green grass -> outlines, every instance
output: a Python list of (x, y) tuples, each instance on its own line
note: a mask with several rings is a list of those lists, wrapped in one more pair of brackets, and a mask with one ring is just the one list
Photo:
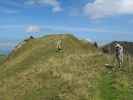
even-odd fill
[[(98, 85), (97, 89), (98, 88), (100, 92), (100, 96), (102, 100), (132, 100), (133, 96), (133, 86), (132, 82), (133, 84), (132, 78), (133, 80), (132, 74), (133, 76), (132, 70), (133, 66), (132, 59), (130, 56), (130, 60), (131, 61), (127, 60), (127, 56), (125, 55), (124, 59), (124, 63), (122, 67), (119, 70), (117, 66), (116, 65), (114, 70), (107, 69), (101, 74), (101, 78), (97, 81), (99, 81), (97, 87)], [(109, 63), (115, 63), (113, 62), (114, 60), (114, 56), (108, 55), (107, 55), (108, 57), (106, 58), (111, 60), (110, 61)]]
[(128, 78), (127, 75), (126, 75), (123, 73), (121, 73), (121, 77), (119, 74), (118, 76), (118, 72), (116, 73), (107, 73), (103, 74), (103, 76), (100, 81), (98, 85), (98, 87), (100, 91), (100, 96), (102, 99), (103, 100), (132, 100), (133, 96), (133, 92), (132, 88), (133, 88), (132, 84), (133, 83), (128, 80), (123, 78)]
[(113, 75), (112, 76), (112, 72), (111, 74), (106, 74), (108, 73), (104, 74), (102, 78), (99, 83), (100, 96), (102, 99), (103, 100), (120, 100), (122, 99), (118, 99), (119, 94), (120, 96), (120, 91), (118, 91), (114, 85), (116, 84), (115, 81), (115, 79)]
[(6, 58), (6, 55), (4, 55), (0, 54), (0, 63), (1, 65)]
[[(117, 71), (119, 70), (113, 71), (104, 67), (104, 64), (113, 62), (113, 56), (103, 54), (100, 50), (96, 49), (93, 45), (86, 42), (83, 42), (71, 35), (50, 35), (41, 38), (35, 39), (29, 41), (20, 48), (13, 52), (0, 67), (0, 100), (132, 100), (133, 94), (133, 67), (131, 62), (125, 62), (123, 69), (125, 71)], [(61, 38), (63, 42), (63, 52), (56, 52), (56, 41)]]

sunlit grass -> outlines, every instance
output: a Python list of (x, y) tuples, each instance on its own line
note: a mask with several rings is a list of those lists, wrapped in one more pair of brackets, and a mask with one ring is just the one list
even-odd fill
[[(132, 82), (133, 76), (133, 69), (131, 57), (129, 62), (125, 60), (122, 70), (115, 70), (115, 71), (108, 69), (103, 65), (108, 64), (116, 63), (113, 61), (114, 57), (110, 55), (104, 55), (101, 51), (96, 49), (93, 45), (85, 42), (85, 43), (81, 41), (70, 35), (60, 36), (56, 36), (50, 35), (52, 36), (47, 36), (42, 38), (30, 40), (20, 48), (14, 52), (10, 56), (7, 60), (0, 68), (0, 100), (132, 100), (133, 94), (133, 80)], [(63, 52), (56, 52), (56, 40), (61, 39), (63, 40)]]

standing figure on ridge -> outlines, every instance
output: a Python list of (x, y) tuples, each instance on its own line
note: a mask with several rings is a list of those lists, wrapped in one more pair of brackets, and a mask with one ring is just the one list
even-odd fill
[(57, 40), (57, 44), (56, 45), (57, 51), (61, 51), (62, 49), (62, 40)]
[(115, 46), (115, 51), (117, 62), (118, 60), (118, 62), (120, 68), (123, 63), (123, 57), (124, 53), (123, 50), (123, 46), (119, 45), (121, 44), (116, 43)]

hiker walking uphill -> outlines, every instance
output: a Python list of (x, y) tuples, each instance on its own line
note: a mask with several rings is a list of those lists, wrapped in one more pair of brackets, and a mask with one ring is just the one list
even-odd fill
[(119, 66), (120, 67), (123, 63), (123, 46), (119, 45), (121, 44), (116, 43), (115, 46), (116, 59), (117, 59)]
[(57, 51), (57, 52), (62, 50), (62, 40), (58, 40), (56, 45)]

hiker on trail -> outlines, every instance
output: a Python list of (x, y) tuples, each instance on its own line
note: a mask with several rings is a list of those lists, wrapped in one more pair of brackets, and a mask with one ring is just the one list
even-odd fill
[(57, 51), (61, 51), (62, 49), (62, 40), (58, 40), (57, 43), (57, 47), (56, 45)]
[(94, 45), (97, 49), (98, 47), (98, 46), (97, 42), (94, 42)]
[(123, 46), (119, 45), (121, 44), (116, 43), (115, 46), (116, 59), (117, 59), (119, 66), (120, 67), (123, 63)]
[(34, 39), (34, 37), (32, 35), (28, 38), (30, 39)]

